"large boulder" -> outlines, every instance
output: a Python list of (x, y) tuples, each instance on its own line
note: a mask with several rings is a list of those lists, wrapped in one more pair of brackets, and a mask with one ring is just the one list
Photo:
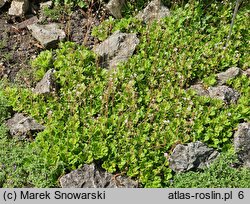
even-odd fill
[(218, 74), (217, 75), (217, 81), (218, 85), (222, 85), (226, 84), (227, 80), (232, 79), (233, 79), (238, 76), (242, 73), (242, 70), (240, 68), (236, 67), (232, 67), (230, 68), (224, 72), (222, 72)]
[(57, 46), (58, 42), (63, 40), (67, 37), (66, 36), (65, 32), (61, 29), (60, 29), (58, 24), (54, 23), (50, 23), (52, 24), (43, 25), (37, 24), (28, 25), (27, 27), (31, 32), (34, 38), (36, 38), (41, 44), (43, 46), (46, 48), (54, 48)]
[(54, 77), (54, 71), (55, 70), (51, 69), (49, 70), (45, 73), (45, 74), (43, 78), (40, 82), (38, 82), (34, 90), (32, 91), (35, 93), (40, 94), (44, 94), (54, 92), (56, 91), (56, 85)]
[(186, 145), (179, 144), (174, 148), (173, 152), (170, 156), (169, 161), (169, 167), (175, 172), (185, 172), (191, 170), (201, 169), (205, 167), (207, 167), (216, 159), (219, 154), (218, 152), (213, 149), (208, 147), (204, 144), (202, 142), (196, 141), (198, 142), (193, 142)]
[(236, 103), (238, 99), (240, 96), (240, 94), (236, 91), (229, 87), (224, 85), (221, 86), (211, 87), (208, 88), (209, 96), (212, 98), (220, 99), (224, 101), (227, 104)]
[(23, 16), (29, 9), (29, 0), (14, 0), (11, 2), (11, 6), (8, 12), (9, 15), (18, 16)]
[(46, 128), (45, 127), (37, 123), (33, 118), (25, 116), (21, 113), (16, 113), (12, 119), (7, 120), (6, 125), (9, 130), (10, 134), (13, 136), (23, 138), (21, 139), (28, 138), (33, 138), (35, 132), (36, 133), (42, 131)]
[(110, 13), (116, 18), (122, 18), (121, 10), (125, 2), (125, 0), (110, 0), (106, 6)]
[(169, 9), (162, 4), (160, 0), (154, 0), (150, 2), (143, 11), (140, 11), (136, 17), (137, 19), (141, 20), (146, 23), (149, 23), (153, 21), (154, 20), (159, 20), (165, 17), (170, 15), (170, 13)]
[(128, 60), (128, 59), (133, 53), (136, 47), (139, 43), (139, 39), (136, 36), (136, 34), (131, 34), (121, 33), (120, 31), (116, 31), (115, 33), (103, 42), (93, 48), (93, 50), (98, 56), (99, 60), (99, 64), (101, 67), (108, 68), (115, 68), (120, 62), (124, 62)]
[(239, 124), (238, 129), (235, 133), (234, 136), (234, 144), (235, 152), (237, 153), (239, 160), (243, 162), (245, 166), (250, 168), (250, 123), (241, 123), (242, 124)]
[(93, 164), (89, 165), (85, 164), (81, 169), (78, 169), (73, 171), (68, 174), (67, 174), (60, 178), (60, 183), (63, 188), (137, 188), (138, 186), (138, 182), (134, 181), (127, 177), (113, 175), (105, 171), (98, 168)]

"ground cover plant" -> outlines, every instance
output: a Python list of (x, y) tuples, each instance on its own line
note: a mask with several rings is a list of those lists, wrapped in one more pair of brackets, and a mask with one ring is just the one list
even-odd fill
[[(47, 127), (44, 131), (38, 134), (33, 142), (29, 144), (21, 144), (26, 146), (23, 151), (29, 151), (34, 153), (26, 156), (21, 162), (26, 176), (26, 185), (31, 184), (38, 187), (50, 187), (57, 186), (59, 176), (79, 167), (85, 163), (99, 161), (104, 169), (112, 173), (120, 173), (131, 177), (137, 180), (145, 187), (187, 187), (187, 180), (199, 177), (200, 184), (195, 181), (190, 183), (190, 187), (249, 187), (248, 182), (237, 182), (241, 177), (248, 181), (250, 177), (249, 170), (244, 169), (236, 170), (228, 166), (236, 161), (229, 156), (222, 156), (232, 150), (232, 138), (234, 130), (240, 122), (250, 122), (250, 79), (245, 75), (240, 76), (226, 83), (238, 91), (242, 95), (236, 104), (225, 105), (221, 100), (197, 96), (194, 91), (187, 89), (199, 79), (209, 86), (214, 84), (214, 74), (225, 70), (233, 66), (237, 66), (244, 70), (249, 69), (249, 33), (248, 29), (249, 9), (246, 5), (238, 13), (229, 45), (225, 47), (226, 40), (229, 32), (233, 6), (229, 1), (218, 2), (207, 5), (205, 17), (201, 10), (200, 4), (192, 2), (184, 7), (178, 7), (173, 10), (171, 16), (164, 19), (159, 23), (154, 23), (147, 25), (138, 22), (133, 18), (122, 19), (118, 21), (110, 19), (92, 31), (102, 41), (118, 29), (127, 32), (136, 32), (141, 41), (135, 53), (127, 63), (119, 65), (117, 69), (110, 70), (99, 68), (95, 54), (85, 47), (71, 42), (61, 43), (58, 49), (51, 51), (43, 51), (32, 63), (36, 73), (36, 81), (40, 80), (46, 71), (52, 68), (56, 70), (55, 75), (59, 89), (57, 93), (42, 95), (35, 95), (31, 90), (12, 85), (5, 85), (4, 92), (8, 102), (15, 111), (26, 113)], [(178, 143), (186, 143), (199, 140), (223, 153), (218, 165), (214, 165), (208, 170), (180, 175), (175, 175), (168, 166), (169, 162), (163, 153), (171, 153), (173, 147)], [(216, 178), (225, 169), (225, 177), (229, 175), (231, 180)], [(8, 185), (5, 177), (1, 175), (3, 185)], [(35, 165), (30, 162), (36, 158)], [(201, 181), (206, 181), (202, 186)]]
[(201, 172), (190, 172), (181, 174), (177, 174), (173, 180), (170, 186), (177, 188), (212, 188), (210, 187), (217, 188), (249, 188), (249, 184), (248, 181), (250, 177), (250, 173), (249, 169), (242, 167), (237, 167), (238, 160), (232, 152), (223, 153), (218, 160), (214, 163), (208, 168)]

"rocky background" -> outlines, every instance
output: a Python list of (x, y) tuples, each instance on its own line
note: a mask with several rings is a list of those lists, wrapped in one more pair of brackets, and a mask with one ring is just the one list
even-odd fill
[[(51, 8), (54, 4), (50, 1), (12, 0), (0, 0), (0, 78), (7, 78), (16, 83), (26, 87), (32, 88), (34, 93), (43, 94), (55, 92), (57, 88), (53, 78), (54, 69), (48, 71), (40, 82), (35, 83), (30, 70), (30, 60), (35, 58), (43, 50), (56, 48), (60, 41), (73, 41), (86, 46), (93, 50), (98, 55), (100, 67), (114, 70), (118, 63), (125, 61), (132, 56), (139, 42), (136, 34), (117, 32), (113, 33), (109, 38), (102, 42), (90, 35), (92, 27), (99, 24), (111, 15), (116, 18), (122, 18), (121, 10), (125, 0), (111, 0), (107, 3), (101, 1), (98, 3), (99, 9), (92, 12), (87, 13), (80, 9), (74, 10), (72, 14), (62, 13), (57, 20), (45, 15), (46, 8)], [(85, 165), (81, 168), (76, 170), (60, 178), (60, 183), (62, 187), (74, 187), (78, 188), (95, 187), (107, 188), (120, 187), (135, 188), (141, 186), (138, 182), (124, 176), (123, 173), (113, 175), (104, 171), (97, 164)], [(198, 141), (193, 143), (183, 144), (177, 144), (173, 149), (171, 155), (165, 155), (168, 159), (172, 170), (177, 173), (206, 168), (217, 158), (220, 152), (208, 147), (203, 143)], [(221, 99), (225, 104), (236, 103), (240, 96), (238, 92), (224, 84), (228, 79), (232, 79), (240, 75), (245, 75), (250, 76), (249, 69), (244, 71), (237, 67), (232, 67), (226, 71), (217, 74), (217, 86), (213, 87), (206, 87), (201, 83), (195, 84), (189, 88), (196, 91), (198, 95)], [(13, 117), (5, 122), (12, 136), (33, 140), (36, 132), (43, 131), (45, 127), (39, 124), (32, 118), (21, 113), (16, 113)], [(250, 123), (241, 123), (238, 127), (234, 134), (234, 146), (240, 160), (244, 166), (250, 167)], [(171, 15), (169, 9), (161, 4), (159, 0), (152, 0), (144, 10), (140, 11), (136, 17), (146, 23)]]

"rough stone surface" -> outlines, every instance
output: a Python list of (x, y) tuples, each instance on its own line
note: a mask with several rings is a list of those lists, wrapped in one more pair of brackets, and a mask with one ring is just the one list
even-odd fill
[(51, 1), (47, 1), (45, 2), (41, 2), (40, 5), (40, 9), (51, 8), (53, 4), (53, 2)]
[(208, 90), (206, 90), (204, 86), (201, 84), (197, 84), (193, 85), (189, 88), (193, 90), (198, 94), (196, 95), (203, 96), (208, 96), (209, 94)]
[(97, 168), (95, 164), (87, 165), (86, 164), (80, 169), (78, 169), (73, 171), (68, 174), (64, 175), (60, 180), (60, 183), (63, 188), (134, 188), (138, 187), (138, 183), (126, 177), (120, 176), (115, 177), (115, 176), (111, 174)]
[(186, 145), (182, 145), (182, 144), (177, 145), (173, 151), (173, 152), (169, 159), (169, 165), (172, 170), (176, 172), (185, 172), (190, 170), (201, 169), (205, 167), (207, 167), (216, 159), (219, 154), (218, 152), (211, 148), (209, 148), (204, 144), (201, 142), (197, 141), (197, 142), (190, 143)]
[(125, 0), (110, 0), (106, 6), (110, 13), (116, 18), (122, 18), (121, 11), (122, 8), (125, 2)]
[(9, 15), (20, 16), (24, 15), (28, 10), (29, 8), (29, 0), (14, 0), (11, 2), (11, 6), (8, 12)]
[(154, 20), (159, 20), (165, 17), (170, 15), (170, 13), (169, 9), (162, 4), (160, 0), (152, 0), (143, 11), (140, 11), (136, 17), (137, 18), (145, 22), (145, 23), (152, 22)]
[(246, 74), (249, 78), (250, 77), (250, 68), (248, 69), (242, 73)]
[(51, 24), (44, 25), (34, 24), (27, 26), (29, 30), (31, 30), (33, 37), (37, 39), (42, 45), (43, 46), (47, 48), (52, 48), (56, 47), (58, 42), (64, 40), (66, 36), (65, 32), (61, 29), (59, 29), (59, 25), (55, 23), (51, 23)]
[(234, 147), (239, 159), (243, 162), (245, 166), (250, 168), (250, 123), (241, 123), (242, 124), (239, 124), (238, 129), (235, 133), (234, 136)]
[(99, 57), (99, 63), (101, 67), (110, 68), (115, 68), (118, 64), (118, 63), (127, 61), (130, 56), (132, 56), (133, 53), (136, 47), (139, 43), (139, 39), (136, 36), (136, 34), (130, 34), (122, 33), (118, 31), (111, 36), (106, 40), (93, 48), (93, 50)]
[(7, 120), (6, 125), (9, 130), (11, 135), (13, 136), (17, 136), (23, 138), (32, 137), (33, 133), (39, 132), (44, 130), (45, 128), (45, 127), (37, 123), (33, 118), (24, 116), (22, 113), (16, 113), (12, 119)]
[(34, 16), (30, 18), (17, 24), (15, 27), (18, 29), (23, 29), (27, 27), (29, 25), (31, 25), (38, 22), (38, 20), (37, 16)]
[(209, 97), (223, 100), (226, 104), (236, 103), (240, 96), (240, 94), (236, 91), (229, 87), (224, 85), (212, 87), (208, 87), (207, 89), (201, 84), (194, 84), (196, 85), (192, 85), (189, 89), (196, 91), (197, 95), (201, 96), (205, 96)]
[(241, 74), (241, 69), (236, 67), (231, 67), (233, 68), (230, 68), (224, 72), (222, 72), (218, 74), (217, 75), (217, 81), (218, 85), (223, 85), (228, 81), (226, 80), (233, 79), (239, 75)]
[(233, 90), (233, 89), (223, 85), (222, 86), (210, 87), (208, 88), (209, 94), (209, 95), (211, 98), (215, 98), (223, 100), (226, 104), (236, 103), (240, 95), (237, 91)]
[(54, 77), (54, 71), (55, 70), (52, 69), (48, 70), (41, 81), (37, 83), (37, 84), (34, 90), (32, 91), (35, 93), (40, 94), (44, 94), (53, 92), (57, 89), (56, 88)]

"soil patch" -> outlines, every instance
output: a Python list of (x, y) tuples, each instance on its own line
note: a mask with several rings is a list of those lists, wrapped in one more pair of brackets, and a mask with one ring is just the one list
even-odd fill
[[(25, 27), (17, 30), (19, 24), (26, 20), (37, 15), (38, 18), (42, 16), (41, 11), (37, 10), (36, 14), (30, 14), (22, 18), (13, 18), (8, 15), (8, 10), (9, 4), (0, 9), (0, 80), (4, 77), (9, 79), (10, 81), (23, 86), (28, 87), (34, 86), (33, 72), (34, 72), (30, 64), (30, 61), (35, 58), (41, 51), (45, 50), (35, 39), (31, 34), (31, 32)], [(77, 43), (82, 44), (92, 49), (93, 45), (100, 42), (97, 39), (91, 36), (91, 32), (92, 28), (100, 23), (100, 19), (104, 20), (107, 18), (105, 12), (102, 12), (104, 16), (98, 16), (99, 11), (95, 12), (90, 11), (86, 12), (79, 8), (68, 14), (64, 14), (57, 19), (50, 19), (49, 17), (43, 16), (43, 20), (39, 23), (45, 24), (53, 22), (60, 23), (62, 28), (65, 32), (67, 36), (67, 41), (72, 41)]]

